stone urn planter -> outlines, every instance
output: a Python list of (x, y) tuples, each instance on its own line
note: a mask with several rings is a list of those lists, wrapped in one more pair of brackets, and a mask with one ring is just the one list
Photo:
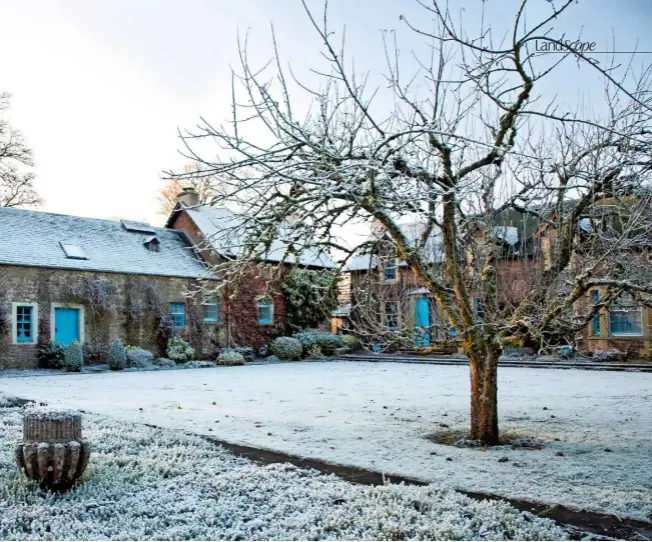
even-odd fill
[(66, 490), (74, 485), (85, 471), (91, 451), (90, 443), (82, 438), (81, 413), (66, 411), (32, 411), (24, 414), (23, 421), (23, 441), (16, 444), (15, 455), (18, 466), (29, 478), (39, 481), (44, 488), (56, 491)]

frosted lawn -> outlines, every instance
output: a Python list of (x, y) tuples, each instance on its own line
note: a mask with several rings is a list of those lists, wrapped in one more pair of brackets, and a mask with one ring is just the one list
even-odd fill
[[(226, 367), (199, 370), (0, 379), (0, 390), (27, 398), (46, 397), (52, 402), (101, 413), (129, 421), (140, 421), (200, 433), (233, 442), (406, 476), (459, 488), (646, 519), (652, 510), (652, 438), (652, 374), (641, 373), (499, 368), (499, 405), (501, 429), (548, 442), (544, 450), (514, 450), (502, 447), (487, 451), (435, 445), (425, 437), (437, 431), (468, 428), (469, 392), (468, 371), (466, 367), (347, 362), (301, 363), (260, 366)], [(510, 460), (501, 464), (497, 460), (505, 455)]]

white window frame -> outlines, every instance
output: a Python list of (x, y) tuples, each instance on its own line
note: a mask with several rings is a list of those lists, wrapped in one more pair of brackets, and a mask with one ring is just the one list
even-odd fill
[[(35, 345), (38, 341), (38, 303), (22, 302), (12, 302), (12, 345)], [(27, 306), (32, 308), (32, 341), (18, 341), (17, 307)]]
[(79, 334), (80, 338), (80, 344), (83, 344), (85, 341), (85, 309), (84, 305), (79, 304), (65, 303), (51, 303), (50, 314), (50, 324), (51, 340), (54, 341), (55, 339), (55, 308), (74, 308), (80, 310), (79, 326), (80, 326)]
[[(202, 307), (202, 319), (203, 323), (208, 324), (220, 324), (220, 298), (217, 294), (213, 296), (204, 297)], [(203, 312), (203, 307), (208, 306), (217, 307), (217, 319), (211, 319), (207, 320), (205, 317), (205, 312)]]
[[(383, 282), (388, 283), (393, 283), (398, 281), (399, 275), (399, 269), (398, 260), (395, 258), (389, 258), (382, 261), (382, 268)], [(394, 271), (394, 278), (386, 278), (385, 273), (386, 268), (393, 269)]]

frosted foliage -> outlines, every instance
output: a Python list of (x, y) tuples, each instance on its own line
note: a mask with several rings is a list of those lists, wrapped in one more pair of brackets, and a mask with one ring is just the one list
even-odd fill
[(303, 347), (301, 343), (298, 339), (289, 337), (279, 337), (271, 343), (270, 348), (273, 354), (284, 360), (300, 360), (303, 353)]
[[(225, 539), (276, 540), (354, 539), (479, 539), (560, 540), (568, 535), (552, 522), (517, 510), (504, 503), (475, 501), (449, 490), (435, 486), (411, 487), (392, 485), (375, 488), (351, 484), (340, 479), (285, 465), (257, 466), (246, 460), (238, 458), (200, 438), (169, 430), (156, 429), (86, 414), (84, 431), (93, 442), (94, 453), (81, 485), (62, 495), (46, 494), (12, 468), (0, 468), (0, 539), (30, 540), (131, 539), (153, 540)], [(20, 408), (0, 408), (0, 440), (10, 442), (19, 439), (21, 424)], [(10, 448), (4, 445), (0, 450), (0, 459), (5, 466), (12, 463)]]
[(154, 355), (150, 351), (143, 349), (139, 348), (135, 348), (126, 353), (126, 359), (128, 367), (136, 367), (138, 368), (147, 367), (153, 364), (154, 359)]
[(75, 340), (73, 340), (70, 345), (66, 348), (64, 360), (64, 366), (67, 370), (72, 371), (79, 371), (83, 365), (83, 353), (82, 348), (79, 342)]
[(111, 345), (109, 351), (109, 366), (111, 370), (123, 370), (126, 366), (126, 355), (124, 347), (119, 340), (115, 340)]
[(194, 349), (189, 344), (179, 337), (173, 337), (168, 344), (167, 352), (168, 358), (178, 362), (182, 362), (192, 360), (195, 354)]
[(229, 351), (220, 353), (218, 358), (217, 363), (221, 365), (230, 365), (228, 366), (245, 365), (245, 360), (243, 355), (237, 352), (232, 352)]

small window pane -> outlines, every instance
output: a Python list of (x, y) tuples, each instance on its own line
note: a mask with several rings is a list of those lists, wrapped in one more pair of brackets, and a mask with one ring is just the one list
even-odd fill
[(170, 316), (173, 327), (177, 329), (185, 328), (185, 303), (170, 303)]
[[(598, 313), (592, 318), (591, 328), (591, 332), (592, 336), (600, 336), (600, 318)], [(593, 290), (591, 293), (591, 301), (593, 305), (597, 304), (599, 301), (599, 291)]]
[(18, 306), (16, 312), (16, 337), (18, 342), (31, 342), (33, 337), (32, 312), (32, 306)]
[(390, 281), (396, 279), (396, 263), (394, 259), (388, 260), (383, 263), (383, 276), (385, 281)]
[(610, 327), (610, 331), (612, 335), (642, 335), (641, 307), (630, 298), (620, 298), (618, 302), (609, 309)]
[(217, 297), (211, 297), (205, 299), (203, 307), (204, 309), (204, 322), (219, 322), (219, 305)]
[(258, 302), (258, 324), (268, 324), (272, 323), (272, 303), (269, 301), (263, 300)]
[(385, 316), (384, 325), (386, 329), (390, 330), (394, 330), (398, 328), (397, 307), (395, 301), (385, 302)]

